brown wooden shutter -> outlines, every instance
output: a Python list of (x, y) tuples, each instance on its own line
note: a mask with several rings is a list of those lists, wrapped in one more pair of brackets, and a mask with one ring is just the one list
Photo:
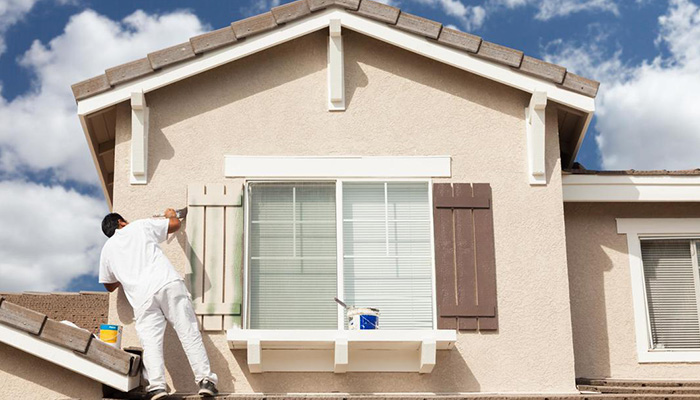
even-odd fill
[(438, 319), (438, 328), (443, 329), (476, 330), (498, 330), (496, 288), (495, 254), (491, 189), (489, 184), (449, 183), (438, 183), (433, 186), (436, 280)]

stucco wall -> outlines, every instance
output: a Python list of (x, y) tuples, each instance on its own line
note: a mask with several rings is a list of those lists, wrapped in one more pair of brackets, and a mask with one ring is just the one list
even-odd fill
[[(186, 185), (193, 182), (223, 183), (223, 161), (225, 155), (452, 155), (452, 182), (489, 182), (493, 189), (500, 330), (496, 333), (461, 333), (455, 350), (438, 352), (437, 365), (431, 375), (397, 374), (267, 373), (253, 376), (246, 371), (245, 352), (228, 350), (223, 333), (204, 337), (223, 391), (248, 392), (384, 392), (407, 391), (434, 392), (574, 392), (574, 373), (556, 113), (551, 107), (547, 111), (547, 187), (530, 187), (526, 174), (524, 110), (529, 101), (529, 95), (349, 31), (344, 31), (347, 112), (327, 112), (326, 32), (318, 32), (146, 95), (150, 110), (148, 186), (128, 185), (130, 112), (127, 105), (119, 106), (117, 121), (114, 209), (129, 219), (143, 218), (168, 206), (186, 206)], [(193, 391), (194, 387), (183, 352), (168, 330), (166, 365), (177, 390)], [(112, 296), (110, 320), (128, 325), (123, 336), (125, 345), (137, 344), (129, 308), (122, 293)], [(185, 236), (182, 231), (170, 238), (163, 249), (181, 272), (185, 270)]]
[(36, 400), (73, 398), (88, 399), (97, 399), (102, 398), (102, 385), (94, 381), (61, 367), (23, 352), (0, 342), (0, 399), (14, 400), (19, 399)]
[(602, 377), (640, 379), (697, 379), (700, 374), (700, 363), (637, 363), (637, 356), (630, 272), (626, 235), (617, 234), (616, 218), (700, 218), (700, 203), (677, 203), (673, 204), (647, 203), (566, 203), (565, 208), (566, 230), (576, 371), (576, 376), (589, 378)]

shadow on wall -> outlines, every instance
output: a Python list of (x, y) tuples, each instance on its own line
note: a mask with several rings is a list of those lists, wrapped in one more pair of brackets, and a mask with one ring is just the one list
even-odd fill
[(259, 374), (251, 374), (247, 366), (247, 354), (245, 350), (233, 350), (232, 352), (248, 383), (254, 392), (261, 393), (310, 393), (317, 392), (366, 393), (379, 392), (383, 393), (402, 392), (480, 392), (480, 385), (469, 368), (460, 352), (456, 348), (451, 350), (437, 352), (436, 365), (432, 373), (428, 374), (408, 373), (363, 373), (353, 372), (342, 374), (335, 374), (331, 372), (313, 373), (301, 373), (267, 372)]
[[(10, 398), (2, 396), (14, 395), (18, 398), (34, 398), (39, 399), (52, 398), (57, 393), (68, 398), (102, 398), (102, 385), (97, 382), (44, 360), (7, 345), (0, 343), (0, 398)], [(45, 392), (40, 389), (45, 388)]]
[[(196, 393), (198, 389), (188, 360), (180, 342), (175, 332), (169, 324), (165, 334), (164, 347), (168, 349), (165, 360), (166, 370), (173, 378), (173, 389), (180, 393)], [(203, 333), (202, 337), (210, 362), (212, 369), (217, 375), (219, 380), (218, 389), (223, 393), (235, 392), (235, 379), (230, 371), (229, 364), (224, 355), (212, 340), (208, 334)]]
[[(411, 52), (356, 32), (347, 30), (343, 33), (346, 68), (349, 61), (353, 65), (365, 64), (392, 74), (480, 105), (487, 108), (498, 110), (512, 117), (524, 120), (524, 108), (529, 102), (529, 95), (516, 89), (503, 85), (494, 85), (493, 81)], [(499, 99), (517, 96), (522, 97), (522, 106), (505, 108)], [(353, 74), (355, 70), (346, 71), (347, 80), (357, 87), (357, 80), (362, 81), (362, 77), (357, 77)], [(362, 73), (364, 80), (362, 87), (367, 85), (367, 77)], [(371, 100), (381, 102), (381, 98)], [(419, 102), (425, 99), (415, 99)], [(393, 95), (387, 92), (387, 96)]]
[(601, 229), (607, 232), (616, 232), (615, 219), (595, 212), (596, 208), (591, 209), (582, 204), (577, 204), (578, 210), (574, 210), (572, 206), (566, 204), (566, 236), (571, 310), (576, 378), (610, 377), (611, 371), (610, 347), (605, 288), (605, 274), (613, 269), (614, 265), (606, 250), (627, 253), (626, 241), (606, 242), (604, 247), (597, 239)]
[[(171, 85), (149, 94), (149, 101), (158, 104), (163, 104), (163, 113), (155, 106), (150, 116), (149, 148), (154, 150), (149, 156), (149, 181), (156, 171), (161, 160), (168, 160), (173, 157), (174, 151), (162, 129), (188, 119), (275, 88), (326, 69), (327, 31), (319, 31), (261, 52)], [(349, 105), (357, 88), (366, 86), (368, 81), (357, 62), (345, 62), (347, 76), (353, 78), (346, 80), (346, 103)], [(275, 114), (280, 104), (262, 104), (261, 106), (270, 108), (268, 113)], [(181, 99), (176, 93), (187, 93), (186, 101), (167, 101), (174, 96)], [(327, 98), (319, 98), (319, 107), (326, 107)], [(327, 83), (325, 79), (317, 84), (326, 87)], [(280, 101), (288, 101), (293, 99), (284, 99)]]

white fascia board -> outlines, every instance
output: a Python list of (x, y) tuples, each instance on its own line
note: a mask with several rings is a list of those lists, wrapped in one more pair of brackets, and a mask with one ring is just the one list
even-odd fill
[(46, 342), (31, 334), (0, 324), (0, 341), (18, 349), (77, 373), (116, 389), (126, 392), (140, 385), (140, 373), (135, 376), (131, 376), (123, 375), (96, 364), (68, 349)]
[(662, 175), (658, 176), (602, 175), (566, 175), (562, 175), (563, 188), (563, 198), (565, 202), (697, 202), (700, 198), (700, 176), (674, 176)]
[(149, 76), (118, 86), (104, 93), (78, 101), (78, 115), (86, 115), (129, 99), (131, 93), (141, 91), (145, 93), (277, 45), (327, 27), (332, 19), (340, 19), (342, 26), (421, 55), (530, 93), (537, 91), (546, 91), (549, 99), (587, 113), (592, 113), (595, 109), (594, 99), (562, 88), (552, 83), (532, 77), (506, 66), (484, 60), (462, 51), (436, 43), (424, 37), (411, 34), (379, 22), (375, 21), (337, 9), (330, 9), (314, 13), (309, 17), (274, 29), (269, 32), (249, 38), (230, 47), (206, 53), (176, 67), (167, 68)]
[(390, 157), (370, 156), (366, 157), (356, 156), (337, 157), (311, 156), (232, 156), (225, 156), (225, 177), (261, 178), (345, 178), (349, 177), (358, 178), (418, 178), (451, 177), (451, 161), (450, 156), (402, 156)]

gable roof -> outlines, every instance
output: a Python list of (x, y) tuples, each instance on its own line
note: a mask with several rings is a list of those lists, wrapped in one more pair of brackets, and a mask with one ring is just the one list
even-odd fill
[[(5, 296), (0, 296), (0, 343), (4, 343), (23, 351), (125, 392), (137, 387), (140, 381), (140, 356), (112, 346), (98, 339), (94, 338), (90, 331), (65, 324), (49, 317), (45, 314), (9, 301)], [(18, 297), (11, 295), (7, 298), (21, 299), (24, 295)], [(68, 296), (72, 299), (76, 299), (84, 295)]]
[(403, 12), (398, 8), (390, 6), (371, 0), (299, 0), (273, 8), (268, 12), (234, 22), (229, 26), (191, 38), (188, 42), (183, 43), (150, 53), (146, 57), (108, 69), (103, 74), (72, 85), (73, 94), (77, 102), (114, 89), (118, 85), (137, 79), (155, 75), (158, 71), (186, 61), (192, 60), (203, 54), (226, 47), (235, 46), (247, 37), (277, 29), (288, 23), (308, 17), (318, 11), (331, 7), (338, 7), (360, 16), (384, 23), (393, 28), (421, 36), (432, 42), (508, 67), (519, 72), (554, 84), (563, 89), (589, 97), (595, 97), (599, 86), (598, 82), (571, 73), (564, 67), (524, 55), (523, 52), (483, 40), (480, 37), (445, 27), (441, 23)]

